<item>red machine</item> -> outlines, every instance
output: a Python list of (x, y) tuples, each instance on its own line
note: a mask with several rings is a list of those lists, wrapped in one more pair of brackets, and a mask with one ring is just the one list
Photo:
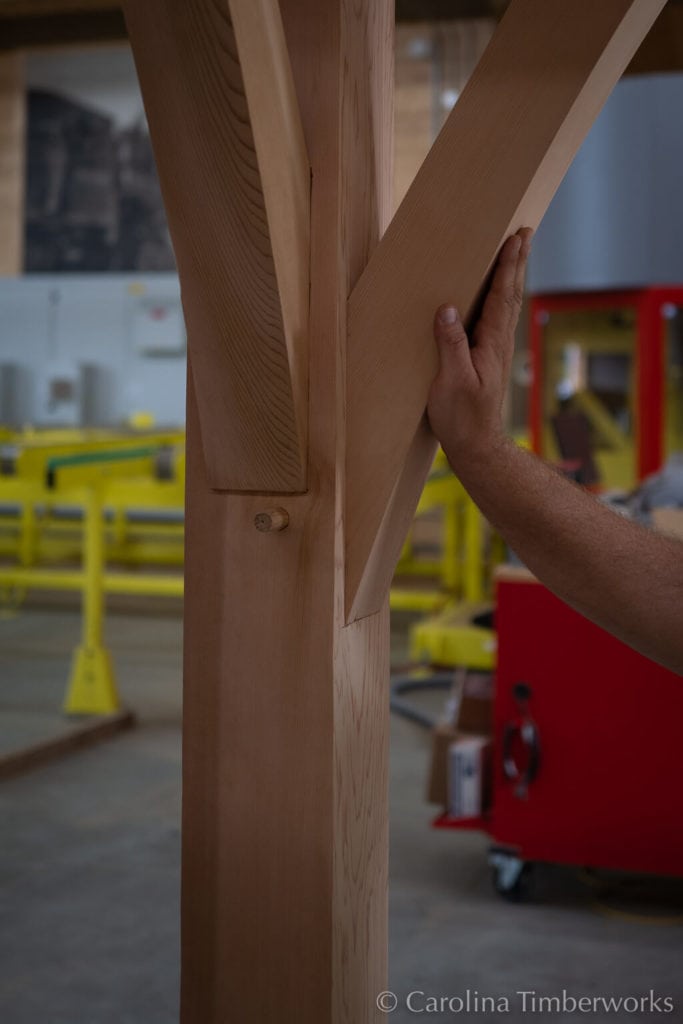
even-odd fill
[(491, 858), (496, 886), (503, 894), (518, 894), (530, 863), (537, 861), (683, 876), (683, 679), (643, 658), (569, 608), (535, 580), (510, 577), (499, 580), (496, 619), (499, 647), (494, 709), (491, 808), (484, 818), (456, 822), (446, 816), (436, 821), (438, 827), (483, 828), (493, 839)]

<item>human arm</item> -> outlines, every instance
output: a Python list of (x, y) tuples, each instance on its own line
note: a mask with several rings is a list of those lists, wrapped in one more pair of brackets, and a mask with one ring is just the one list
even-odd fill
[(470, 345), (461, 320), (444, 317), (450, 306), (442, 306), (436, 316), (434, 329), (440, 357), (440, 369), (430, 391), (428, 410), (429, 421), (453, 469), (481, 511), (536, 576), (564, 601), (635, 649), (676, 672), (683, 674), (683, 544), (624, 518), (505, 436), (502, 425), (502, 408), (510, 372), (516, 323), (520, 312), (531, 233), (526, 230), (506, 241)]

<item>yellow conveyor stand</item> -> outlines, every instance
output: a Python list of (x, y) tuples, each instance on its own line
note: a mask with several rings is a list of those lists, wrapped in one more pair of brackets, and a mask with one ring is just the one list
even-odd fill
[[(161, 452), (179, 451), (183, 439), (180, 433), (118, 436), (102, 432), (64, 432), (26, 434), (4, 441), (16, 450), (12, 476), (0, 476), (0, 503), (15, 511), (3, 517), (6, 547), (1, 552), (15, 557), (17, 564), (0, 567), (0, 590), (6, 599), (32, 588), (82, 591), (82, 638), (74, 653), (64, 704), (67, 715), (110, 715), (120, 709), (111, 657), (104, 641), (105, 594), (112, 593), (183, 596), (183, 578), (178, 574), (106, 571), (107, 555), (116, 550), (132, 563), (140, 560), (139, 550), (126, 551), (132, 543), (125, 514), (130, 507), (177, 513), (177, 523), (150, 522), (144, 544), (159, 543), (162, 562), (170, 550), (173, 564), (182, 563), (182, 511), (184, 479), (182, 456), (175, 461), (181, 468), (170, 482), (153, 479), (156, 460)], [(45, 565), (46, 551), (53, 560), (73, 558), (74, 552), (81, 555), (81, 568)], [(58, 511), (67, 508), (66, 521), (58, 516)], [(109, 522), (104, 509), (114, 514)]]
[[(471, 622), (476, 616), (491, 611), (491, 580), (494, 566), (504, 559), (504, 547), (500, 538), (489, 529), (479, 511), (450, 469), (443, 453), (439, 451), (419, 504), (416, 518), (438, 509), (441, 515), (441, 542), (438, 558), (419, 558), (411, 536), (404, 547), (390, 595), (391, 609), (433, 613), (414, 625), (410, 632), (410, 655), (413, 662), (438, 666), (463, 666), (478, 670), (490, 670), (495, 666), (496, 639), (494, 630)], [(427, 579), (431, 585), (425, 589)]]

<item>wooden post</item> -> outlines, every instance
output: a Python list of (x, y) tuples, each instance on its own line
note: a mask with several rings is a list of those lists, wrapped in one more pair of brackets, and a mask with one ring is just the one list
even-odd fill
[(186, 588), (183, 856), (182, 1021), (186, 1024), (290, 1022), (300, 1024), (362, 1024), (375, 1018), (374, 996), (386, 986), (387, 850), (388, 623), (386, 610), (351, 627), (344, 626), (340, 454), (343, 449), (343, 368), (346, 297), (385, 225), (390, 201), (392, 14), (390, 0), (374, 0), (361, 15), (341, 0), (290, 0), (282, 6), (312, 167), (309, 448), (309, 493), (287, 498), (288, 528), (274, 533), (256, 531), (253, 519), (264, 509), (264, 498), (211, 493), (203, 466), (193, 392), (189, 390)]
[(23, 268), (24, 234), (24, 220), (26, 104), (24, 77), (24, 56), (21, 52), (0, 55), (0, 227), (2, 239), (0, 243), (0, 275), (16, 275), (21, 273)]
[[(368, 1024), (381, 1018), (375, 999), (386, 986), (387, 888), (388, 586), (400, 533), (409, 523), (434, 442), (420, 421), (436, 356), (429, 330), (434, 307), (462, 277), (463, 311), (471, 308), (505, 232), (539, 217), (611, 86), (665, 0), (515, 0), (467, 95), (462, 98), (380, 245), (391, 207), (392, 0), (260, 0), (124, 0), (180, 271), (190, 347), (188, 389), (183, 783), (182, 1024)], [(300, 275), (281, 273), (283, 224), (289, 224), (296, 265), (310, 252), (306, 396), (300, 332), (290, 327)], [(311, 170), (310, 216), (302, 216), (302, 146), (294, 139), (299, 115)], [(282, 196), (271, 162), (289, 152), (294, 176)], [(260, 60), (281, 112), (275, 117), (252, 63)], [(271, 124), (267, 157), (259, 139), (260, 118)], [(515, 118), (500, 115), (503, 98), (510, 100)]]

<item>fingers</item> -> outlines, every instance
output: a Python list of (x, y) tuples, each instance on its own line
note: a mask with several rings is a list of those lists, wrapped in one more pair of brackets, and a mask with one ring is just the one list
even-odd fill
[(476, 349), (471, 353), (466, 332), (455, 307), (445, 304), (437, 310), (434, 322), (434, 333), (440, 355), (440, 374), (453, 382), (470, 382), (484, 375), (492, 365), (492, 357), (502, 365), (504, 372), (509, 368), (514, 342), (514, 333), (523, 300), (526, 269), (533, 233), (530, 228), (523, 228), (506, 240), (499, 255), (491, 282), (475, 332)]
[(434, 321), (434, 336), (438, 347), (440, 362), (440, 373), (451, 381), (466, 380), (473, 375), (473, 371), (468, 338), (458, 313), (454, 306), (445, 303), (437, 310)]
[(531, 246), (532, 230), (525, 228), (508, 238), (502, 247), (475, 334), (475, 339), (478, 351), (477, 359), (487, 361), (492, 356), (507, 366), (511, 360), (514, 343), (514, 333), (520, 313), (524, 295), (524, 282), (527, 262)]
[(518, 257), (515, 281), (515, 294), (519, 297), (520, 309), (524, 294), (527, 265), (531, 249), (531, 245), (534, 232), (531, 228), (523, 228), (517, 233), (521, 240), (521, 245)]
[(518, 316), (521, 305), (521, 297), (516, 291), (518, 263), (522, 246), (522, 238), (516, 234), (507, 239), (502, 248), (497, 261), (490, 287), (483, 306), (481, 318), (487, 328), (491, 329), (497, 334), (503, 334), (508, 331), (511, 321)]

